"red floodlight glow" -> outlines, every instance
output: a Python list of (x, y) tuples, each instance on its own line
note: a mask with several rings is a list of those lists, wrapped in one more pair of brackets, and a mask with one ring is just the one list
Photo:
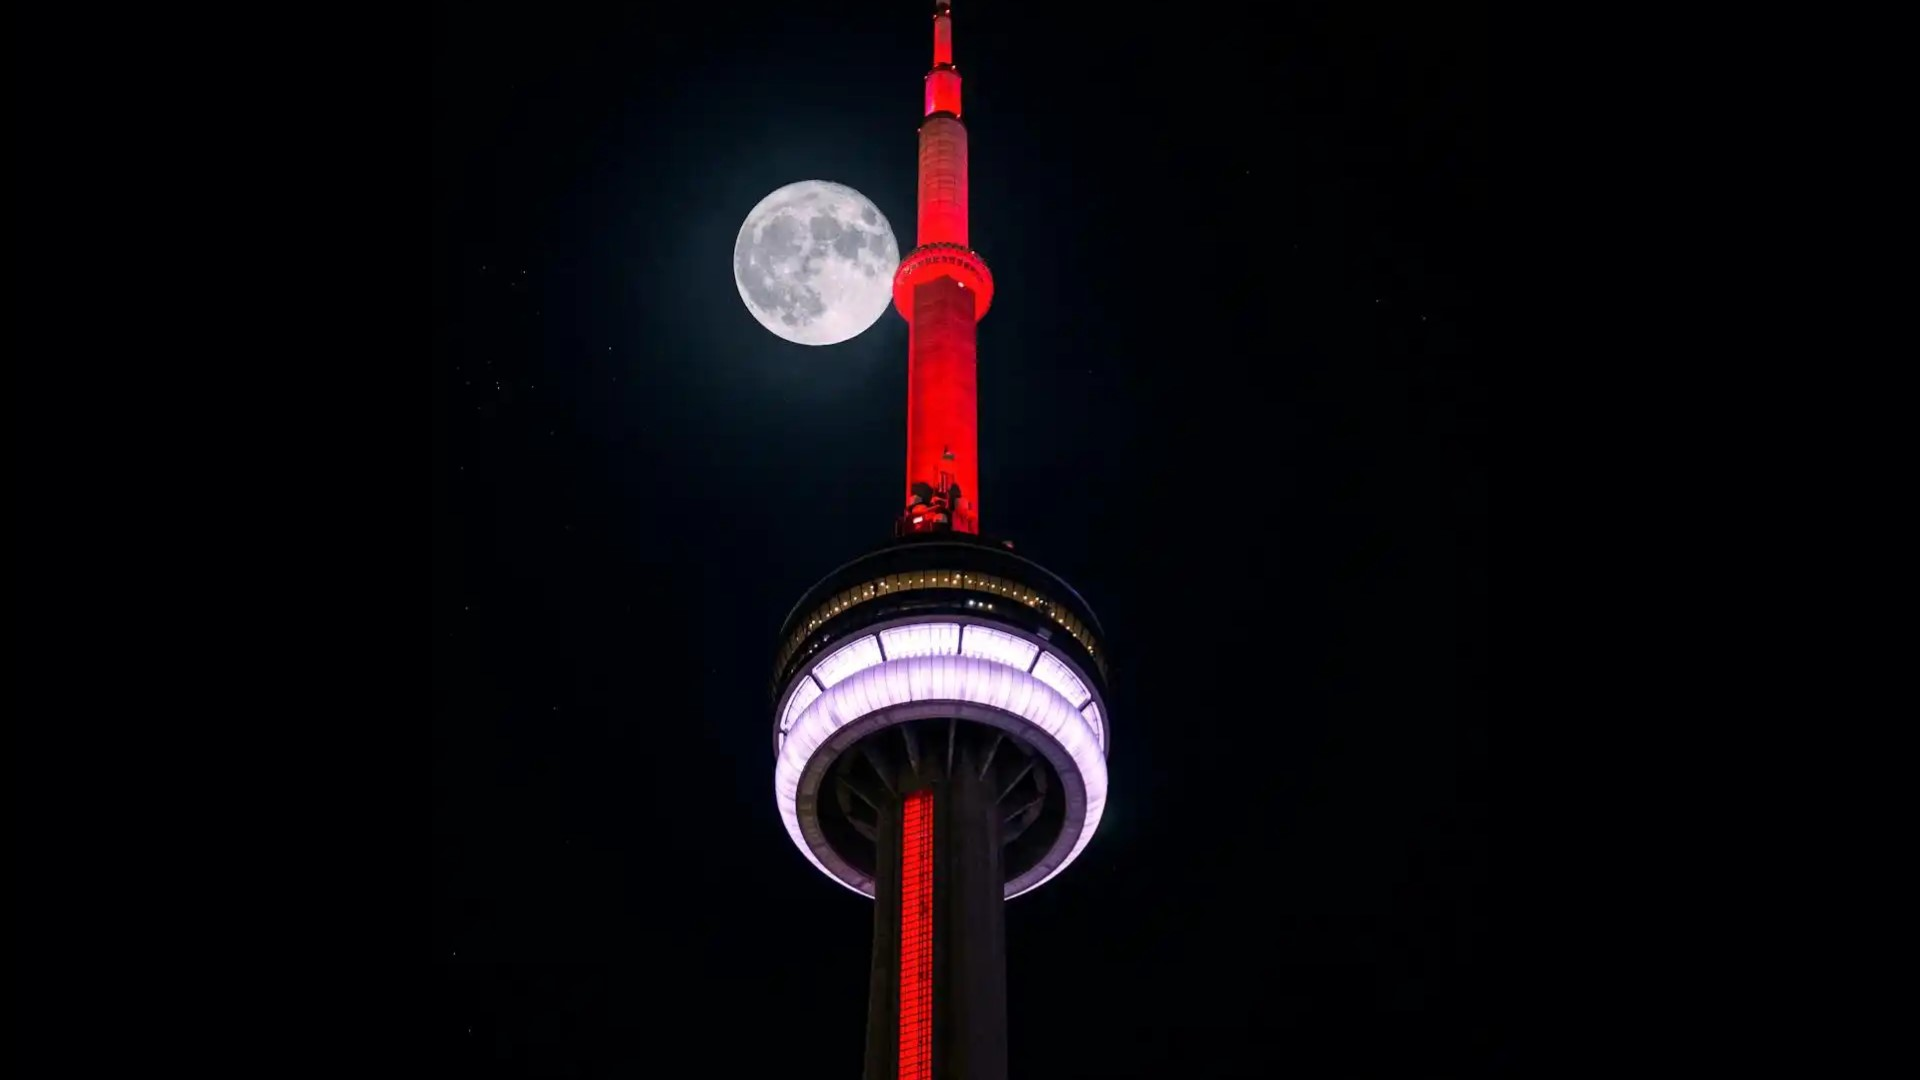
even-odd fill
[(917, 245), (902, 261), (894, 277), (894, 306), (910, 322), (906, 503), (900, 526), (911, 533), (944, 529), (975, 534), (979, 533), (979, 465), (977, 455), (976, 325), (991, 303), (993, 285), (983, 259), (968, 247), (968, 190), (967, 131), (960, 120), (962, 80), (952, 61), (952, 24), (945, 4), (939, 4), (934, 19), (934, 65), (925, 78), (924, 116), (919, 133)]
[(936, 66), (952, 64), (951, 19), (945, 11), (936, 13), (934, 21), (934, 48), (933, 61)]
[(924, 790), (907, 795), (902, 810), (901, 965), (899, 987), (899, 1080), (930, 1080), (932, 1060), (933, 972), (933, 839), (932, 792)]

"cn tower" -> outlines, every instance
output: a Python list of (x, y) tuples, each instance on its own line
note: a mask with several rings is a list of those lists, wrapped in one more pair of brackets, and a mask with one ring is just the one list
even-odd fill
[(1107, 795), (1106, 661), (1101, 626), (1086, 601), (1061, 578), (1001, 542), (981, 537), (977, 433), (976, 327), (993, 300), (993, 277), (968, 240), (968, 150), (948, 0), (936, 0), (919, 141), (917, 246), (900, 262), (893, 301), (910, 326), (904, 506), (888, 543), (835, 569), (803, 595), (783, 622), (772, 683), (776, 801), (786, 829), (804, 856), (835, 882), (875, 901), (864, 1074), (866, 1080), (1001, 1080), (1008, 1074), (1003, 902), (1048, 882), (1081, 853), (1099, 825)]

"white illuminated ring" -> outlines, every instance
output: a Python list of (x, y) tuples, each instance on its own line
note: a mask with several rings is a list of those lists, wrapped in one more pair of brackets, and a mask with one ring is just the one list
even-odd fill
[(1005, 885), (1008, 899), (1042, 885), (1077, 857), (1092, 837), (1103, 815), (1107, 786), (1102, 705), (1074, 664), (1037, 642), (997, 625), (949, 619), (895, 624), (856, 636), (796, 676), (779, 704), (780, 728), (775, 793), (786, 830), (806, 857), (830, 877), (863, 896), (873, 896), (873, 881), (844, 862), (827, 842), (818, 825), (817, 797), (828, 766), (843, 750), (875, 730), (918, 719), (950, 716), (998, 727), (1027, 741), (1052, 764), (1065, 789), (1066, 813), (1059, 839), (1035, 866)]

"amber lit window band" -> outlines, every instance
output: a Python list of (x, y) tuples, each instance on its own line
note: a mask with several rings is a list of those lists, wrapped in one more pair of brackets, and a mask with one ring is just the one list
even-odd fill
[(1015, 581), (993, 575), (960, 570), (923, 570), (893, 574), (849, 588), (827, 599), (802, 623), (782, 649), (777, 668), (782, 671), (812, 634), (833, 617), (860, 603), (907, 591), (929, 589), (956, 589), (981, 592), (1022, 604), (1045, 615), (1077, 641), (1094, 660), (1102, 674), (1106, 673), (1105, 658), (1097, 651), (1092, 634), (1066, 607)]
[(933, 842), (932, 792), (924, 790), (910, 794), (902, 805), (901, 920), (898, 1047), (900, 1080), (927, 1080), (931, 1076), (933, 1000)]

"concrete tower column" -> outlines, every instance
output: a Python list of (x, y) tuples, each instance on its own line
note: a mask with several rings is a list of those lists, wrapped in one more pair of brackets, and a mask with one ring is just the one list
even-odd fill
[[(957, 741), (951, 774), (924, 779), (912, 768), (903, 769), (876, 831), (875, 915), (864, 1080), (1004, 1080), (1007, 1074), (1007, 1020), (1005, 1000), (1004, 883), (999, 796), (988, 760), (993, 742), (969, 736)], [(910, 954), (928, 922), (931, 930), (931, 1048), (924, 1058), (910, 1045), (903, 1046), (903, 1031), (912, 1032), (916, 988), (902, 985), (915, 968)], [(917, 836), (906, 821), (914, 797), (930, 800), (930, 851), (932, 902), (916, 911), (906, 910), (914, 898), (906, 873), (915, 861), (907, 848)]]
[(948, 4), (939, 3), (934, 16), (934, 65), (925, 78), (923, 119), (919, 129), (917, 247), (903, 260), (895, 280), (895, 306), (910, 323), (906, 506), (898, 532), (979, 531), (979, 466), (977, 451), (976, 325), (991, 299), (991, 281), (983, 261), (968, 246), (968, 135), (961, 118), (961, 76), (952, 62), (952, 30)]

